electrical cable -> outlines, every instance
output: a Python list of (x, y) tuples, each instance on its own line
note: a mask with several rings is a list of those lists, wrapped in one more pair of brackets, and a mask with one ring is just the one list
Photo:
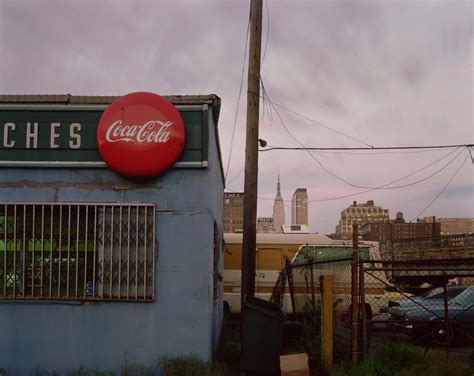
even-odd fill
[[(346, 195), (338, 196), (327, 198), (320, 199), (308, 200), (308, 202), (320, 202), (336, 200), (355, 196), (374, 191), (374, 190), (378, 189), (382, 189), (386, 186), (391, 185), (399, 181), (403, 180), (420, 172), (426, 169), (450, 155), (454, 152), (460, 149), (457, 149), (421, 168), (407, 175), (403, 176), (377, 188), (368, 189), (363, 191), (350, 194)], [(427, 180), (432, 177), (438, 174), (445, 169), (457, 159), (464, 149), (462, 149), (457, 155), (441, 168), (434, 173), (429, 176), (422, 179), (416, 182), (413, 182), (402, 186), (392, 187), (395, 188), (402, 188), (414, 185)], [(275, 199), (264, 197), (258, 197), (259, 199), (264, 200), (269, 200), (273, 201)], [(291, 200), (282, 200), (285, 202), (291, 202)]]
[(227, 186), (233, 184), (231, 183), (235, 180), (241, 175), (245, 168), (242, 168), (239, 173), (230, 180), (227, 184)]
[(425, 211), (429, 209), (432, 205), (441, 195), (446, 189), (449, 185), (454, 179), (462, 168), (467, 160), (469, 159), (469, 154), (464, 160), (459, 167), (444, 186), (438, 193), (422, 211), (411, 220), (413, 221), (420, 217)]
[(418, 146), (397, 146), (377, 147), (373, 147), (375, 146), (360, 148), (362, 147), (307, 147), (303, 146), (298, 148), (299, 147), (280, 147), (270, 146), (265, 149), (261, 149), (258, 151), (265, 152), (275, 150), (281, 150), (304, 151), (349, 151), (355, 151), (359, 150), (363, 151), (368, 150), (403, 150), (426, 149), (439, 149), (456, 148), (463, 147), (470, 148), (474, 147), (474, 144), (452, 144), (450, 145), (440, 145)]
[[(417, 184), (439, 173), (457, 158), (457, 156), (446, 165), (443, 168), (427, 178), (421, 180), (417, 182), (401, 186), (395, 187), (389, 187), (393, 182), (391, 183), (373, 187), (355, 184), (340, 176), (326, 168), (322, 162), (311, 153), (311, 151), (295, 137), (286, 125), (282, 117), (278, 111), (273, 105), (273, 103), (269, 97), (262, 80), (263, 95), (267, 100), (273, 108), (275, 112), (279, 118), (282, 125), (286, 131), (290, 136), (295, 141), (305, 150), (314, 161), (318, 163), (321, 168), (328, 174), (350, 186), (357, 188), (373, 190), (378, 189), (394, 189), (401, 188)], [(364, 148), (365, 151), (369, 148)], [(441, 148), (438, 146), (434, 148)], [(373, 149), (372, 147), (368, 149)]]
[(228, 160), (224, 177), (224, 186), (227, 179), (228, 174), (230, 165), (233, 148), (234, 141), (239, 109), (244, 79), (245, 70), (246, 62), (248, 47), (248, 43), (250, 28), (250, 13), (249, 15), (249, 19), (247, 28), (247, 32), (245, 44), (243, 63), (241, 77), (239, 90), (234, 121), (230, 147)]
[(372, 145), (368, 144), (368, 143), (357, 138), (349, 135), (343, 132), (337, 130), (319, 121), (317, 121), (287, 107), (272, 101), (267, 97), (267, 101), (269, 101), (274, 107), (278, 107), (299, 117), (307, 121), (315, 124), (342, 136), (372, 148)]
[(266, 55), (269, 40), (270, 28), (270, 18), (268, 4), (268, 0), (265, 0), (266, 11), (267, 15), (267, 28), (265, 44), (264, 49), (261, 66), (262, 67), (264, 63)]

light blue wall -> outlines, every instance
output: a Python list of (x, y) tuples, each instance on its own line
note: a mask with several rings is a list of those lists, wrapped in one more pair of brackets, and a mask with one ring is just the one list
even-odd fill
[[(164, 355), (196, 354), (204, 360), (209, 360), (218, 340), (222, 319), (222, 283), (219, 287), (219, 300), (213, 300), (213, 273), (214, 221), (218, 226), (220, 240), (223, 232), (223, 185), (220, 162), (216, 147), (215, 132), (211, 117), (209, 125), (209, 167), (205, 169), (175, 169), (144, 185), (127, 182), (111, 171), (104, 169), (0, 169), (0, 201), (83, 201), (152, 202), (156, 204), (156, 229), (158, 244), (155, 285), (155, 301), (151, 303), (127, 303), (73, 304), (42, 302), (0, 302), (0, 368), (6, 369), (8, 375), (26, 375), (36, 368), (44, 370), (62, 372), (81, 366), (102, 369), (114, 369), (125, 361), (148, 364)], [(223, 255), (220, 249), (220, 272), (222, 275)], [(79, 183), (80, 187), (71, 187), (69, 183)]]

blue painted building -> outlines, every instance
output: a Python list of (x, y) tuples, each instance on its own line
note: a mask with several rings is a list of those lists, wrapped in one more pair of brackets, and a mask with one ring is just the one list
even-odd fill
[[(167, 97), (181, 113), (186, 127), (186, 146), (181, 157), (171, 170), (158, 177), (138, 182), (123, 178), (105, 166), (96, 150), (94, 130), (102, 112), (113, 101), (113, 97), (64, 96), (0, 96), (0, 280), (0, 366), (9, 375), (25, 375), (36, 369), (62, 373), (79, 366), (101, 369), (114, 369), (125, 362), (149, 364), (164, 355), (176, 356), (194, 353), (204, 360), (210, 360), (217, 345), (222, 322), (223, 226), (223, 176), (217, 129), (220, 101), (215, 95)], [(76, 134), (82, 137), (79, 149)], [(73, 130), (70, 124), (82, 124)]]

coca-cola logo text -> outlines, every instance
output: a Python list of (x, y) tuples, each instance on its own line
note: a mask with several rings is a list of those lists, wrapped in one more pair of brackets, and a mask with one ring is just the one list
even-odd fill
[(125, 95), (116, 99), (103, 113), (98, 124), (96, 138), (99, 151), (102, 158), (112, 170), (128, 178), (146, 179), (155, 177), (171, 168), (181, 155), (186, 143), (186, 137), (185, 126), (180, 113), (170, 102), (156, 94), (144, 92), (138, 92)]
[(170, 138), (171, 133), (168, 129), (172, 126), (173, 122), (169, 121), (150, 120), (140, 125), (123, 125), (123, 120), (117, 120), (109, 126), (105, 136), (106, 140), (111, 143), (123, 141), (124, 142), (147, 143), (166, 143)]

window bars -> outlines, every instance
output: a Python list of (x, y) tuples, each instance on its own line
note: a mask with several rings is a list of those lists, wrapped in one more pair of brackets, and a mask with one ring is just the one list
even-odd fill
[(139, 301), (150, 301), (154, 299), (155, 262), (155, 208), (153, 204), (82, 203), (74, 202), (48, 203), (24, 203), (0, 202), (0, 299), (22, 300)]

